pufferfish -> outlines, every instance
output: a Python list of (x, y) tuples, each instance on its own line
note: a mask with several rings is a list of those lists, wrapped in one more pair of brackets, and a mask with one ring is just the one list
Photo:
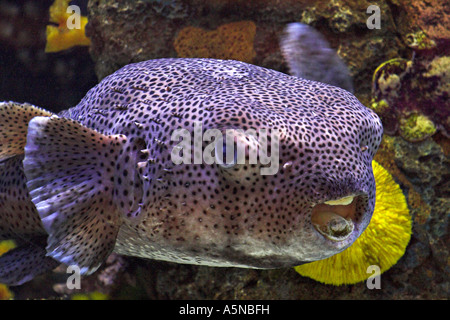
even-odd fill
[[(56, 115), (32, 105), (9, 102), (0, 102), (0, 239), (14, 239), (19, 246), (0, 257), (0, 282), (16, 286), (62, 263), (79, 267), (82, 274), (92, 274), (111, 253), (196, 265), (254, 268), (275, 268), (295, 266), (329, 257), (349, 247), (369, 225), (375, 202), (375, 185), (371, 162), (380, 144), (383, 130), (380, 118), (346, 90), (319, 82), (306, 80), (254, 65), (232, 60), (171, 58), (151, 60), (127, 65), (104, 79), (87, 93), (78, 105)], [(231, 163), (174, 164), (170, 155), (179, 142), (173, 140), (171, 134), (180, 127), (193, 134), (198, 122), (203, 129), (243, 129), (244, 135), (237, 138), (249, 149), (258, 148), (246, 134), (247, 129), (277, 131), (278, 171), (273, 175), (260, 175), (263, 164)]]

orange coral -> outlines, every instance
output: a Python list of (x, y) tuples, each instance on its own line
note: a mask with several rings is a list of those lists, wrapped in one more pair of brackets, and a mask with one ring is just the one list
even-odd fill
[(256, 25), (251, 21), (240, 21), (226, 24), (219, 26), (216, 30), (208, 31), (200, 28), (188, 26), (182, 29), (178, 34), (174, 42), (175, 49), (179, 57), (192, 58), (206, 58), (229, 59), (242, 61), (251, 63), (256, 54), (253, 48), (254, 39), (256, 32)]

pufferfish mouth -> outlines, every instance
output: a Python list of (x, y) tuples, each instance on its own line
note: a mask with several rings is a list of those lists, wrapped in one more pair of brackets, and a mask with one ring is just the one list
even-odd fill
[(356, 204), (356, 198), (359, 196), (351, 195), (334, 200), (326, 201), (323, 203), (316, 204), (312, 209), (311, 221), (316, 230), (326, 238), (333, 241), (338, 242), (346, 240), (353, 232), (355, 228)]

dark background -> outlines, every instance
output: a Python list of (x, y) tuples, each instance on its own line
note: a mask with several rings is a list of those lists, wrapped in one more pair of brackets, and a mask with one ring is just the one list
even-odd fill
[[(90, 57), (88, 47), (77, 47), (57, 53), (45, 53), (46, 35), (46, 26), (49, 22), (49, 8), (54, 0), (20, 0), (16, 1), (6, 0), (0, 0), (0, 101), (6, 101), (27, 102), (54, 112), (76, 105), (91, 87), (98, 83), (94, 71), (94, 63)], [(83, 16), (86, 12), (87, 0), (81, 1), (72, 1), (72, 3), (80, 6)]]

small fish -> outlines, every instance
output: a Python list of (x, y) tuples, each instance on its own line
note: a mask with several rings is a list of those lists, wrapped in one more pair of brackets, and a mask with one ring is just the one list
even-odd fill
[[(306, 80), (238, 61), (206, 59), (157, 59), (128, 65), (104, 79), (87, 93), (78, 105), (56, 115), (32, 105), (9, 102), (0, 102), (0, 239), (14, 239), (19, 246), (0, 257), (0, 282), (18, 285), (61, 263), (78, 266), (83, 274), (92, 274), (111, 253), (190, 264), (252, 268), (270, 268), (289, 267), (329, 257), (349, 247), (368, 225), (375, 205), (375, 185), (371, 163), (381, 141), (382, 127), (380, 119), (346, 90), (318, 82)], [(260, 175), (263, 164), (174, 164), (170, 155), (178, 142), (172, 140), (172, 132), (182, 128), (193, 134), (199, 122), (204, 129), (242, 129), (244, 133), (240, 138), (252, 149), (254, 140), (244, 132), (265, 129), (279, 131), (279, 171), (272, 175)]]
[(290, 70), (291, 75), (310, 80), (318, 81), (343, 88), (353, 93), (353, 83), (347, 67), (337, 54), (329, 45), (326, 39), (315, 29), (305, 24), (296, 22), (288, 24), (284, 31), (280, 41), (280, 48)]

